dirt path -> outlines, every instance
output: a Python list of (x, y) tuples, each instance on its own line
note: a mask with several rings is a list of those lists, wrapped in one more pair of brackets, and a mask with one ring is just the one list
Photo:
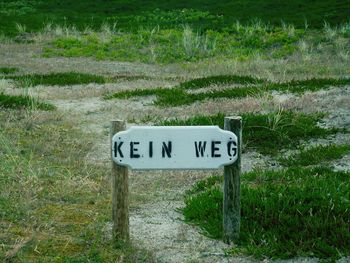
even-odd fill
[[(229, 247), (222, 242), (211, 239), (201, 234), (198, 228), (184, 223), (182, 214), (177, 210), (183, 206), (183, 195), (185, 190), (201, 178), (211, 175), (213, 172), (193, 172), (189, 171), (177, 172), (131, 172), (130, 177), (131, 204), (130, 225), (133, 244), (152, 252), (157, 262), (254, 262), (254, 259), (247, 257), (234, 257), (225, 255), (225, 250)], [(88, 157), (90, 161), (104, 163), (108, 168), (109, 162), (109, 152), (108, 129), (109, 121), (114, 118), (139, 120), (150, 114), (158, 114), (159, 117), (170, 114), (167, 110), (159, 112), (150, 105), (145, 105), (139, 101), (103, 101), (98, 98), (71, 100), (60, 100), (52, 101), (63, 111), (67, 111), (73, 117), (80, 121), (79, 125), (83, 130), (92, 132), (96, 134), (96, 144), (93, 153)], [(329, 101), (336, 101), (336, 107), (330, 107), (326, 109), (331, 113), (324, 121), (323, 125), (328, 126), (349, 127), (349, 100), (350, 89), (334, 89), (327, 92), (327, 100), (321, 100), (325, 95), (323, 91), (312, 95), (312, 104), (310, 104), (310, 94), (306, 94), (302, 99), (297, 101), (293, 96), (281, 102), (286, 104), (302, 106), (305, 111), (311, 111), (325, 109), (326, 105), (331, 105)], [(274, 161), (253, 152), (248, 152), (243, 157), (242, 166), (244, 171), (249, 171), (255, 167), (266, 168), (276, 168)], [(329, 138), (315, 141), (318, 144), (350, 142), (349, 135), (340, 134)], [(350, 170), (349, 154), (334, 164), (335, 169)], [(291, 260), (277, 262), (317, 262), (317, 259), (309, 258), (299, 258)], [(175, 112), (180, 111), (179, 109), (171, 109)], [(309, 110), (308, 106), (314, 108)]]

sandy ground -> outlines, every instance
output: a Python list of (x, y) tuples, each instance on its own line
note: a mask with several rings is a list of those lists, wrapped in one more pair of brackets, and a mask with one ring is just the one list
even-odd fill
[[(314, 112), (323, 111), (329, 113), (320, 125), (327, 127), (350, 128), (350, 87), (335, 88), (299, 96), (281, 94), (236, 100), (223, 99), (214, 101), (205, 101), (187, 106), (163, 109), (152, 105), (152, 98), (138, 98), (127, 100), (104, 100), (100, 97), (107, 92), (129, 89), (173, 86), (176, 82), (161, 78), (172, 76), (183, 77), (182, 72), (176, 65), (165, 67), (135, 63), (124, 63), (94, 60), (82, 58), (52, 58), (46, 59), (40, 57), (41, 47), (37, 45), (4, 44), (0, 46), (0, 66), (11, 66), (20, 68), (20, 73), (41, 73), (74, 71), (107, 75), (123, 74), (153, 76), (154, 79), (123, 80), (119, 82), (102, 85), (95, 84), (60, 87), (50, 87), (40, 86), (30, 89), (32, 95), (49, 101), (57, 106), (59, 112), (85, 132), (93, 134), (96, 138), (94, 147), (87, 159), (91, 163), (100, 163), (109, 167), (109, 124), (111, 120), (119, 119), (127, 121), (128, 126), (141, 123), (150, 124), (159, 119), (190, 116), (196, 114), (212, 114), (223, 111), (229, 115), (237, 115), (243, 112), (264, 112), (280, 108), (292, 109), (305, 112)], [(154, 172), (130, 172), (131, 207), (130, 216), (131, 235), (133, 244), (149, 251), (153, 254), (156, 262), (255, 262), (253, 258), (225, 255), (227, 245), (220, 241), (211, 239), (202, 234), (198, 228), (184, 223), (182, 215), (177, 210), (183, 206), (183, 192), (200, 179), (213, 174), (213, 172), (187, 171), (176, 172), (164, 171)], [(242, 170), (247, 171), (256, 168), (277, 168), (276, 162), (255, 152), (248, 152), (242, 156)], [(349, 134), (339, 134), (322, 140), (312, 141), (313, 144), (341, 143), (350, 142)], [(216, 72), (215, 66), (204, 69), (200, 67), (197, 72), (198, 75), (208, 72), (219, 74), (224, 71), (234, 73), (248, 70), (237, 65), (234, 71), (230, 71), (230, 67), (218, 67)], [(341, 159), (333, 163), (333, 167), (338, 170), (350, 170), (350, 154)], [(279, 262), (318, 262), (316, 258), (298, 258)], [(4, 90), (9, 93), (23, 93), (9, 82)], [(261, 65), (257, 72), (271, 74), (271, 64)], [(276, 73), (273, 77), (282, 76), (276, 61)], [(350, 262), (350, 258), (342, 258), (339, 263)], [(341, 76), (346, 70), (338, 68)], [(258, 67), (253, 64), (249, 67)], [(270, 259), (263, 262), (272, 262)], [(223, 173), (219, 170), (215, 173)]]

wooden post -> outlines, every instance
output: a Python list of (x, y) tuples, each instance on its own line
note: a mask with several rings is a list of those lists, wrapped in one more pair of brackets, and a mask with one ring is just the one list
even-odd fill
[(225, 117), (224, 124), (224, 129), (233, 132), (237, 137), (237, 151), (238, 157), (236, 161), (232, 164), (224, 167), (224, 188), (223, 211), (223, 238), (226, 243), (234, 242), (238, 241), (240, 232), (240, 184), (241, 164), (242, 142), (242, 117)]
[[(112, 209), (113, 231), (112, 235), (115, 242), (129, 242), (129, 203), (128, 196), (129, 192), (128, 187), (128, 168), (118, 165), (112, 160)], [(111, 122), (110, 137), (111, 145), (112, 143), (112, 138), (116, 132), (125, 130), (126, 127), (123, 121), (118, 120)], [(112, 149), (112, 144), (111, 147), (111, 154), (113, 154)]]

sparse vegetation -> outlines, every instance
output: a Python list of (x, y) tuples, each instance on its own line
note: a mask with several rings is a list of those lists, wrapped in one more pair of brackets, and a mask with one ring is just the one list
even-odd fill
[(0, 251), (0, 262), (112, 262), (121, 257), (127, 262), (136, 262), (142, 258), (147, 262), (153, 262), (147, 252), (127, 246), (116, 248), (111, 240), (108, 224), (110, 220), (110, 203), (109, 186), (105, 167), (90, 164), (83, 161), (81, 157), (86, 155), (91, 149), (92, 141), (91, 137), (74, 128), (72, 123), (54, 114), (35, 112), (29, 114), (25, 111), (0, 111), (0, 238), (1, 242)]

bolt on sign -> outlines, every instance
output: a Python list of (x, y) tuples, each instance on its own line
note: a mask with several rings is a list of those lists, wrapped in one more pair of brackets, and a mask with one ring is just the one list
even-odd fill
[(136, 170), (167, 169), (216, 169), (223, 166), (229, 165), (236, 161), (238, 156), (237, 143), (237, 136), (232, 132), (220, 129), (218, 126), (157, 126), (153, 127), (147, 126), (134, 126), (127, 130), (119, 132), (114, 135), (112, 139), (112, 157), (113, 161), (122, 166), (126, 166)]

